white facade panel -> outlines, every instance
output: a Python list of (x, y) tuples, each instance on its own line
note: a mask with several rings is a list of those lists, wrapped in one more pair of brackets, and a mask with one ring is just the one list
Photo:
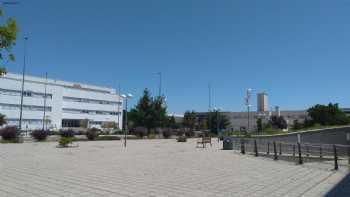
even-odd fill
[[(67, 121), (74, 120), (88, 120), (92, 122), (97, 122), (101, 123), (108, 122), (113, 122), (122, 127), (122, 99), (116, 94), (116, 90), (111, 88), (101, 87), (96, 86), (50, 79), (46, 80), (38, 77), (26, 76), (25, 79), (24, 89), (22, 129), (37, 129), (42, 128), (43, 116), (44, 112), (45, 84), (47, 85), (46, 114), (46, 119), (50, 121), (48, 127), (58, 129), (67, 126)], [(0, 77), (0, 113), (5, 115), (9, 124), (18, 124), (20, 113), (20, 104), (22, 81), (22, 75), (8, 74), (5, 76)], [(61, 125), (64, 121), (65, 125)]]

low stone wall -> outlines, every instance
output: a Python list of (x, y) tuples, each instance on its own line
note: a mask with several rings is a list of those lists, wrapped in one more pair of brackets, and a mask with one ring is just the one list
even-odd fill
[[(315, 130), (299, 132), (292, 133), (279, 135), (266, 136), (252, 136), (259, 140), (274, 141), (288, 142), (293, 143), (297, 142), (298, 139), (297, 134), (300, 134), (302, 143), (312, 143), (333, 144), (339, 144), (346, 145), (350, 144), (350, 143), (347, 139), (347, 133), (349, 133), (349, 138), (350, 136), (350, 126), (345, 126), (347, 127), (342, 127), (326, 129)], [(234, 137), (232, 138), (236, 138), (238, 137)]]

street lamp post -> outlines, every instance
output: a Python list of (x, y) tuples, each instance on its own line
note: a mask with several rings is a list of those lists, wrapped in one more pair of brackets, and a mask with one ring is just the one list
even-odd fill
[(246, 93), (246, 97), (245, 99), (246, 103), (245, 103), (247, 107), (248, 116), (247, 125), (247, 132), (251, 131), (250, 130), (250, 106), (251, 108), (250, 102), (252, 89), (250, 88), (248, 89), (247, 89)]
[(128, 99), (130, 99), (134, 96), (133, 95), (129, 93), (126, 95), (121, 95), (122, 98), (125, 99), (125, 121), (124, 125), (125, 123), (124, 130), (124, 147), (126, 147), (127, 143), (128, 126), (128, 114), (127, 116), (128, 108)]
[(47, 73), (46, 71), (45, 77), (45, 81), (44, 96), (44, 106), (43, 121), (42, 129), (43, 131), (45, 130), (46, 118), (46, 112), (47, 96)]
[(24, 51), (23, 62), (22, 77), (22, 81), (21, 94), (20, 111), (19, 126), (19, 130), (23, 129), (22, 128), (23, 109), (23, 105), (24, 89), (25, 78), (26, 64), (26, 48), (28, 37), (24, 37)]

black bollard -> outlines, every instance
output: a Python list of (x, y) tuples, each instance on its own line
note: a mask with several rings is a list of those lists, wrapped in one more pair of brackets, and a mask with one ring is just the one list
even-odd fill
[(295, 157), (295, 144), (293, 144), (293, 157)]
[(274, 160), (278, 160), (277, 153), (276, 142), (273, 142), (274, 150)]
[(301, 150), (301, 146), (299, 142), (298, 143), (298, 147), (299, 161), (298, 162), (301, 166), (303, 163)]
[(280, 142), (279, 145), (279, 155), (282, 155), (282, 146)]
[(241, 140), (241, 154), (245, 154), (245, 147), (244, 140)]
[(258, 157), (258, 149), (256, 140), (254, 140), (254, 146), (255, 156)]
[(338, 165), (338, 161), (337, 150), (336, 145), (333, 145), (334, 155), (334, 169), (337, 170), (339, 169)]
[(348, 146), (347, 149), (348, 162), (350, 165), (350, 146)]
[(270, 153), (270, 142), (268, 142), (267, 145), (267, 155), (271, 154)]

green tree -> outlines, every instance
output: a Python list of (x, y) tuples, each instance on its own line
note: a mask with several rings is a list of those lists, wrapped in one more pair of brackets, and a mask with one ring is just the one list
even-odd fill
[(151, 95), (147, 87), (144, 91), (143, 95), (140, 99), (135, 107), (131, 109), (131, 110), (128, 117), (130, 121), (134, 123), (133, 127), (143, 127), (147, 128), (148, 132), (154, 128), (161, 127), (167, 126), (166, 125), (168, 121), (167, 112), (167, 108), (164, 97), (158, 97), (154, 99)]
[(145, 127), (148, 129), (153, 128), (152, 115), (151, 113), (152, 109), (152, 98), (151, 98), (149, 90), (146, 88), (144, 91), (143, 95), (138, 102), (138, 103), (135, 108), (132, 108), (129, 114), (129, 120), (133, 122), (135, 127)]
[(159, 96), (154, 99), (152, 99), (151, 110), (152, 116), (152, 120), (154, 124), (155, 129), (156, 128), (158, 127), (158, 128), (167, 126), (166, 123), (168, 122), (167, 111), (167, 107), (165, 102), (165, 98), (161, 96)]
[(286, 129), (288, 127), (287, 122), (284, 118), (283, 116), (271, 116), (270, 123), (272, 127), (279, 129)]
[(230, 122), (228, 118), (225, 114), (219, 112), (219, 111), (215, 111), (213, 112), (209, 112), (211, 117), (210, 122), (210, 124), (208, 121), (208, 126), (209, 124), (211, 128), (210, 129), (212, 133), (218, 134), (218, 130), (219, 131), (223, 129), (227, 129), (230, 125)]
[(331, 103), (327, 105), (316, 105), (308, 109), (308, 113), (314, 123), (324, 125), (344, 125), (349, 123), (349, 119), (343, 111), (341, 111), (338, 104), (333, 104)]
[(6, 120), (4, 115), (0, 114), (0, 126), (4, 125), (5, 123), (6, 125)]
[(293, 122), (293, 128), (294, 130), (298, 130), (302, 128), (303, 127), (302, 124), (301, 125), (297, 119), (296, 118)]
[(170, 116), (172, 117), (169, 117), (167, 122), (167, 126), (171, 128), (177, 128), (177, 125), (176, 120), (174, 116)]
[(5, 66), (9, 61), (13, 61), (15, 60), (15, 56), (11, 53), (12, 48), (15, 44), (18, 28), (17, 30), (17, 25), (15, 19), (11, 18), (6, 18), (5, 17), (1, 8), (0, 11), (0, 17), (1, 17), (5, 18), (2, 23), (0, 25), (0, 63), (1, 61), (0, 70), (0, 76), (7, 73), (6, 72)]
[(186, 127), (190, 129), (191, 129), (191, 131), (195, 129), (196, 125), (196, 119), (197, 121), (196, 112), (194, 111), (186, 111), (184, 115), (183, 123), (184, 127)]
[(263, 131), (263, 125), (262, 120), (263, 119), (259, 118), (257, 120), (257, 129), (258, 133), (262, 133)]

